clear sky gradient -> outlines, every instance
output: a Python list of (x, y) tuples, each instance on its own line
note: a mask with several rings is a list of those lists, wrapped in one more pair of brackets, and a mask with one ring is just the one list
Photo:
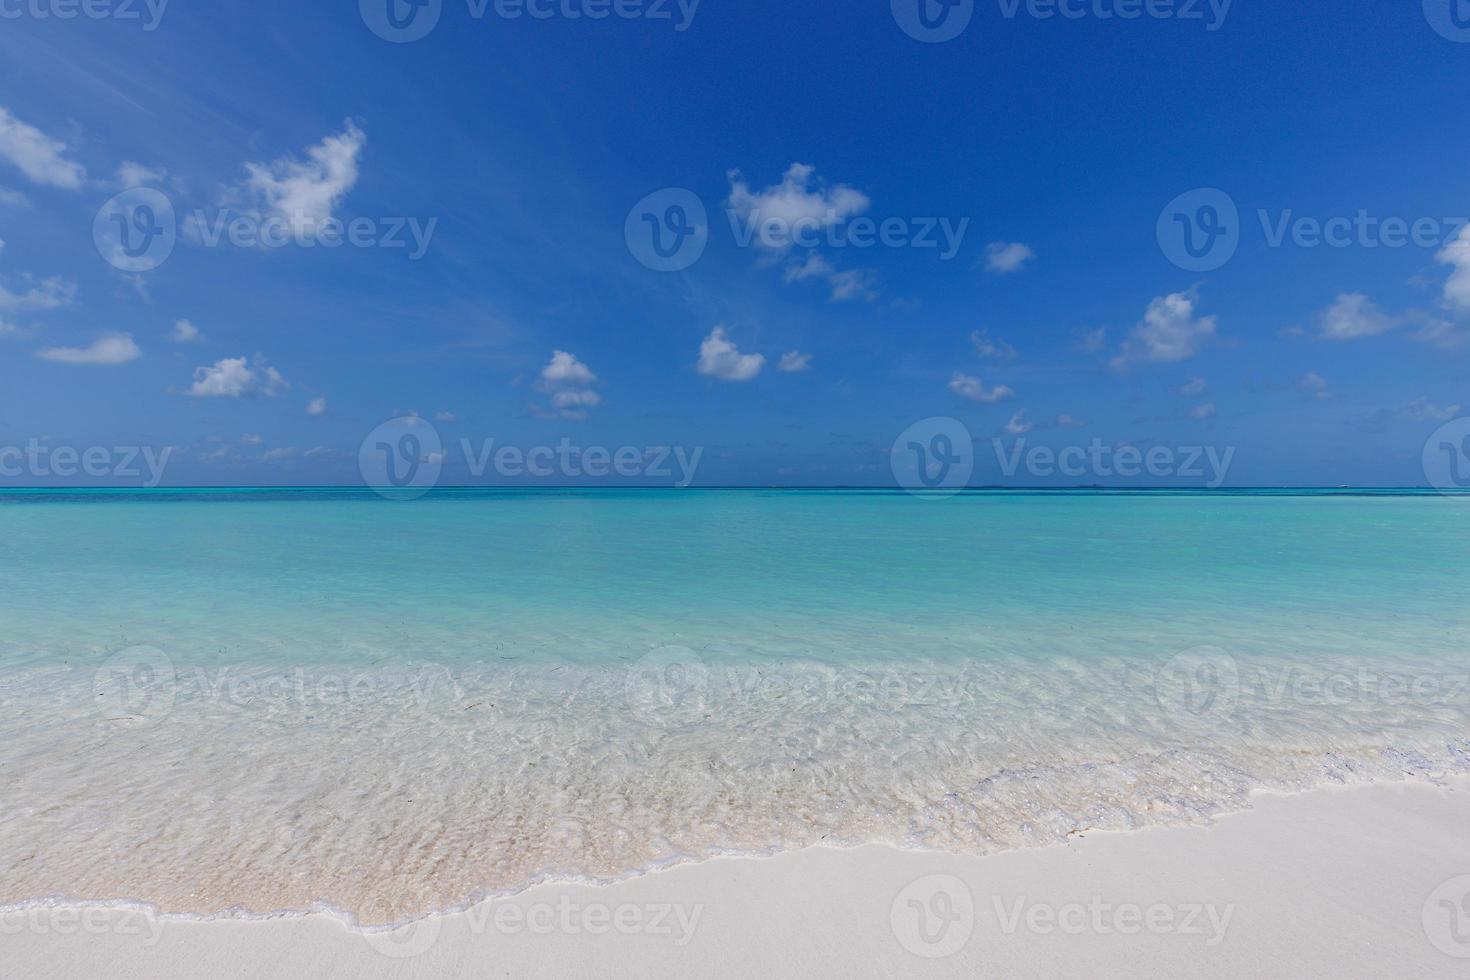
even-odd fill
[[(168, 484), (334, 484), (359, 482), (359, 447), (375, 426), (417, 413), (447, 445), (699, 447), (701, 485), (891, 485), (890, 448), (901, 431), (932, 416), (957, 418), (978, 446), (973, 483), (1170, 483), (1139, 479), (1006, 479), (991, 443), (1234, 449), (1229, 485), (1423, 485), (1425, 440), (1470, 405), (1470, 22), (1462, 29), (1435, 1), (974, 3), (559, 0), (536, 9), (448, 0), (420, 9), (399, 0), (315, 3), (96, 0), (103, 15), (60, 18), (66, 0), (0, 0), (0, 446), (173, 447)], [(133, 224), (140, 190), (162, 196), (174, 212), (172, 252), (120, 255), (161, 226)], [(654, 228), (684, 250), (670, 272), (648, 257)], [(450, 449), (444, 482), (477, 482)], [(81, 483), (33, 471), (3, 483)]]

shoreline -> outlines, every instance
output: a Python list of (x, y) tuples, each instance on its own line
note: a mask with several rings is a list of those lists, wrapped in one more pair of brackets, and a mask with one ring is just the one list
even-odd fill
[(1420, 781), (1325, 787), (1301, 793), (1255, 792), (1252, 809), (1221, 815), (1212, 824), (1084, 833), (1065, 844), (974, 857), (869, 845), (856, 848), (812, 847), (765, 857), (717, 857), (600, 885), (552, 881), (393, 929), (358, 929), (329, 911), (264, 918), (183, 918), (86, 903), (0, 912), (0, 940), (10, 962), (26, 976), (99, 975), (180, 978), (206, 972), (223, 976), (437, 976), (476, 957), (516, 975), (743, 975), (756, 971), (867, 975), (1047, 975), (1136, 971), (1141, 949), (1177, 975), (1445, 975), (1470, 957), (1470, 905), (1463, 923), (1449, 917), (1456, 901), (1470, 902), (1470, 778)]
[(845, 854), (875, 849), (903, 856), (986, 860), (1019, 853), (1043, 852), (1069, 846), (1073, 841), (1104, 836), (1129, 837), (1160, 831), (1201, 830), (1255, 811), (1263, 801), (1288, 800), (1322, 794), (1347, 794), (1379, 788), (1418, 787), (1470, 794), (1470, 773), (1448, 773), (1431, 778), (1408, 774), (1397, 780), (1371, 779), (1352, 782), (1326, 782), (1302, 789), (1259, 786), (1248, 792), (1246, 806), (1224, 808), (1193, 821), (1146, 823), (1130, 829), (1093, 828), (1069, 832), (1067, 839), (969, 854), (938, 849), (871, 841), (853, 842), (838, 841), (796, 846), (777, 845), (747, 850), (714, 850), (701, 855), (680, 855), (657, 859), (626, 873), (603, 877), (575, 873), (541, 872), (522, 883), (505, 889), (479, 889), (448, 906), (378, 922), (363, 922), (363, 915), (320, 898), (304, 906), (259, 911), (236, 905), (205, 913), (160, 910), (158, 904), (134, 898), (81, 898), (65, 895), (50, 895), (0, 903), (0, 919), (35, 911), (66, 910), (135, 913), (161, 923), (255, 923), (327, 918), (360, 935), (390, 933), (425, 921), (467, 914), (486, 904), (513, 900), (536, 889), (563, 887), (610, 889), (651, 877), (725, 861), (764, 862), (815, 851)]

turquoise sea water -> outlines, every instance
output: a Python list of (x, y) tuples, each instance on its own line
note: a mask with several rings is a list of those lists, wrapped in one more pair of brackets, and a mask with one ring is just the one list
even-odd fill
[(299, 910), (323, 903), (377, 922), (444, 908), (549, 876), (615, 877), (711, 854), (871, 841), (974, 852), (1054, 842), (1077, 830), (1199, 820), (1245, 802), (1250, 790), (1369, 779), (1424, 778), (1470, 769), (1470, 500), (1409, 493), (974, 493), (939, 501), (886, 492), (440, 491), (408, 504), (362, 492), (242, 490), (135, 494), (44, 491), (0, 495), (0, 767), (13, 789), (0, 803), (1, 904), (57, 897), (144, 901), (178, 913)]

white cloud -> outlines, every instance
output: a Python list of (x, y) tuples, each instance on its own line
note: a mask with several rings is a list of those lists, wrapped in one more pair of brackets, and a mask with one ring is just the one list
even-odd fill
[(700, 356), (696, 369), (699, 374), (730, 382), (746, 382), (759, 375), (765, 363), (765, 357), (760, 354), (742, 354), (733, 343), (729, 341), (724, 326), (716, 326), (701, 344)]
[(981, 330), (972, 332), (970, 339), (976, 353), (983, 357), (995, 359), (1009, 360), (1018, 357), (1016, 349), (1010, 344), (1003, 340), (990, 338), (988, 331)]
[(1213, 418), (1217, 413), (1216, 405), (1212, 403), (1206, 403), (1194, 407), (1189, 413), (1191, 418), (1197, 420), (1207, 420)]
[(1359, 293), (1347, 293), (1339, 295), (1332, 305), (1320, 315), (1320, 336), (1326, 340), (1345, 341), (1385, 333), (1399, 325), (1399, 321), (1384, 314), (1366, 295)]
[(559, 386), (563, 385), (586, 386), (597, 382), (597, 377), (587, 366), (565, 351), (555, 350), (550, 363), (541, 371), (541, 379), (545, 384)]
[(778, 371), (786, 373), (802, 373), (809, 370), (812, 355), (804, 354), (799, 351), (791, 351), (783, 354), (778, 362)]
[(1410, 336), (1413, 340), (1429, 344), (1443, 351), (1457, 351), (1470, 347), (1470, 328), (1461, 327), (1442, 319), (1433, 319)]
[(1320, 400), (1326, 400), (1333, 397), (1329, 384), (1326, 379), (1313, 370), (1298, 380), (1297, 387), (1303, 393)]
[(34, 285), (28, 280), (23, 292), (13, 291), (0, 282), (0, 310), (48, 310), (68, 305), (75, 299), (76, 285), (58, 277), (50, 277)]
[(998, 385), (990, 390), (986, 390), (980, 378), (956, 372), (948, 384), (949, 390), (963, 398), (979, 403), (992, 404), (1014, 396), (1016, 392), (1004, 385)]
[(169, 339), (176, 344), (199, 342), (203, 340), (203, 335), (193, 323), (187, 319), (179, 319), (174, 323)]
[(1027, 244), (1019, 243), (993, 242), (986, 247), (986, 266), (989, 271), (1000, 274), (1012, 273), (1020, 270), (1029, 262), (1036, 258), (1036, 254)]
[(164, 171), (152, 169), (142, 164), (130, 161), (125, 161), (119, 167), (117, 173), (117, 183), (127, 189), (158, 183), (162, 181), (166, 175)]
[(1409, 405), (1390, 414), (1403, 419), (1440, 422), (1453, 420), (1459, 417), (1463, 409), (1459, 403), (1443, 406), (1433, 403), (1426, 396), (1421, 396)]
[(1026, 419), (1026, 413), (1024, 409), (1016, 412), (1003, 428), (1008, 435), (1023, 435), (1032, 431), (1035, 427), (1033, 423)]
[(433, 421), (441, 423), (453, 423), (458, 421), (456, 413), (448, 411), (439, 411), (433, 417)]
[(1064, 413), (1057, 416), (1055, 422), (1055, 426), (1061, 428), (1078, 428), (1084, 425), (1083, 421), (1069, 414)]
[(1442, 249), (1437, 256), (1438, 261), (1452, 266), (1453, 269), (1444, 287), (1444, 297), (1446, 305), (1459, 311), (1470, 311), (1470, 224), (1460, 230), (1457, 238)]
[(782, 183), (754, 192), (738, 171), (729, 171), (731, 190), (726, 207), (754, 233), (753, 240), (765, 248), (785, 252), (798, 240), (835, 226), (867, 210), (871, 202), (867, 196), (848, 185), (814, 186), (815, 167), (794, 162), (783, 175)]
[(324, 221), (332, 217), (335, 208), (355, 185), (359, 175), (358, 159), (366, 141), (366, 135), (349, 119), (342, 133), (326, 137), (322, 142), (308, 149), (306, 162), (286, 156), (268, 164), (247, 163), (247, 187), (257, 205), (265, 215), (286, 221), (296, 235), (313, 236)]
[(276, 397), (291, 387), (275, 368), (267, 366), (257, 358), (253, 362), (244, 357), (221, 359), (211, 366), (196, 368), (193, 383), (187, 393), (195, 397), (214, 397), (237, 398), (261, 394), (270, 397)]
[(327, 400), (325, 396), (319, 396), (312, 399), (306, 408), (306, 412), (309, 416), (318, 417), (325, 415), (328, 408)]
[(1198, 377), (1191, 380), (1178, 388), (1178, 393), (1185, 396), (1197, 396), (1203, 394), (1207, 389), (1208, 385), (1206, 379), (1202, 377)]
[(29, 207), (30, 203), (29, 199), (22, 193), (6, 188), (0, 187), (0, 206), (7, 207), (24, 208)]
[(1121, 352), (1110, 363), (1116, 370), (1136, 361), (1172, 363), (1195, 357), (1204, 343), (1216, 336), (1218, 322), (1215, 316), (1195, 318), (1198, 296), (1196, 290), (1191, 290), (1156, 298), (1151, 302), (1141, 322), (1135, 326), (1124, 343)]
[(257, 434), (251, 434), (247, 433), (242, 436), (240, 440), (242, 444), (251, 446), (262, 445), (264, 441), (263, 437)]
[(566, 419), (580, 421), (588, 417), (587, 410), (601, 404), (601, 395), (590, 387), (598, 382), (598, 378), (590, 368), (568, 352), (555, 350), (550, 361), (540, 374), (540, 389), (551, 396), (551, 403), (554, 414)]
[(70, 348), (60, 347), (43, 349), (37, 352), (37, 356), (43, 359), (64, 364), (94, 366), (113, 366), (128, 363), (140, 357), (141, 352), (129, 333), (112, 333), (103, 336), (86, 348)]
[(785, 271), (783, 278), (788, 283), (798, 282), (813, 278), (826, 278), (831, 276), (835, 271), (834, 267), (826, 259), (816, 252), (809, 252), (804, 262), (791, 264)]
[(0, 159), (6, 159), (35, 183), (67, 189), (81, 188), (85, 175), (84, 167), (65, 158), (66, 146), (16, 118), (4, 107), (0, 105)]
[(878, 290), (873, 288), (874, 272), (870, 269), (849, 269), (844, 272), (835, 273), (829, 281), (832, 285), (832, 303), (842, 303), (852, 299), (861, 299), (870, 303), (878, 297)]

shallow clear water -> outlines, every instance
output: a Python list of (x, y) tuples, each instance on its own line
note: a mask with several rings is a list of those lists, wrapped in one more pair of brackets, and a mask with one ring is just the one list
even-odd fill
[(244, 491), (134, 494), (0, 494), (0, 904), (46, 899), (135, 900), (185, 914), (340, 908), (371, 922), (399, 920), (554, 876), (609, 878), (712, 854), (870, 841), (971, 852), (1050, 843), (1082, 830), (1198, 820), (1245, 803), (1251, 789), (1470, 772), (1470, 501), (1416, 494), (972, 494), (941, 501), (877, 492), (441, 492), (408, 504), (362, 493)]

